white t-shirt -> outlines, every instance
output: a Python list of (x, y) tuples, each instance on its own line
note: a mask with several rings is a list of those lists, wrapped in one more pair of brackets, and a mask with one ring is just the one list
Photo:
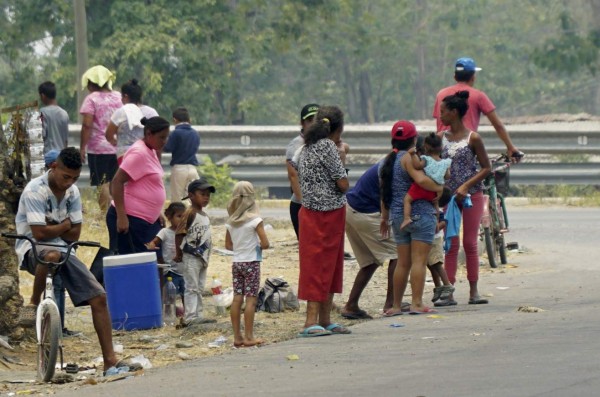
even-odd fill
[(165, 264), (171, 265), (170, 270), (179, 275), (182, 275), (181, 263), (174, 262), (173, 259), (175, 257), (176, 253), (175, 231), (169, 228), (164, 228), (159, 231), (157, 235), (161, 240), (162, 254)]
[(257, 233), (256, 228), (263, 220), (262, 218), (258, 217), (238, 227), (234, 227), (229, 224), (226, 224), (227, 231), (229, 232), (233, 245), (233, 262), (247, 262), (262, 261), (262, 251)]
[(159, 116), (155, 109), (146, 105), (125, 104), (125, 105), (114, 112), (111, 117), (111, 122), (118, 127), (117, 134), (117, 156), (121, 157), (131, 146), (136, 141), (143, 138), (144, 134), (144, 128), (140, 121), (142, 117), (149, 118)]

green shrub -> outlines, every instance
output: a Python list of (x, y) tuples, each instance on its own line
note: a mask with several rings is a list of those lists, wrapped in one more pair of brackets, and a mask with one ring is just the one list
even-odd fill
[(231, 169), (227, 164), (221, 165), (215, 164), (208, 156), (203, 159), (203, 164), (198, 167), (199, 173), (207, 178), (210, 183), (215, 187), (216, 193), (211, 196), (210, 206), (224, 208), (227, 204), (231, 197), (232, 190), (234, 185), (237, 181), (231, 177)]

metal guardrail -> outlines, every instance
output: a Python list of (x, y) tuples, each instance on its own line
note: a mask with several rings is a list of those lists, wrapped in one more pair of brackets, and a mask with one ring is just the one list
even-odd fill
[[(514, 185), (518, 184), (529, 185), (555, 185), (559, 184), (578, 185), (600, 185), (600, 164), (594, 163), (521, 163), (510, 168), (510, 183)], [(288, 188), (289, 186), (285, 164), (279, 165), (250, 165), (244, 164), (232, 165), (232, 177), (237, 180), (246, 180), (251, 182), (256, 186), (276, 188)], [(352, 186), (370, 166), (362, 164), (360, 165), (350, 165), (349, 180)], [(89, 185), (89, 169), (84, 166), (78, 183), (80, 187)], [(166, 175), (170, 175), (170, 165), (162, 163)]]
[[(258, 156), (275, 155), (283, 157), (287, 145), (298, 133), (298, 126), (193, 126), (201, 133), (201, 145), (198, 154), (222, 157), (226, 155)], [(558, 123), (509, 126), (511, 137), (521, 150), (528, 154), (552, 154), (557, 155), (580, 154), (593, 155), (600, 154), (600, 123), (583, 122), (585, 123)], [(522, 163), (511, 169), (511, 184), (555, 184), (600, 185), (600, 163)], [(351, 154), (386, 155), (389, 151), (389, 126), (379, 125), (347, 125), (343, 137), (351, 148)], [(257, 186), (276, 188), (284, 188), (289, 186), (283, 158), (281, 164), (230, 164), (233, 178), (239, 180), (248, 180)], [(504, 147), (491, 127), (482, 127), (480, 132), (486, 142), (486, 147), (490, 153), (505, 151)], [(349, 178), (352, 184), (368, 169), (368, 165), (360, 164), (347, 164), (350, 169)], [(69, 145), (78, 147), (80, 126), (70, 125)], [(166, 174), (170, 174), (170, 154), (166, 153), (161, 157)], [(89, 180), (89, 173), (86, 166), (82, 172), (80, 186), (86, 185)], [(433, 126), (417, 126), (421, 133), (433, 132)]]
[[(531, 185), (540, 184), (572, 184), (585, 185), (594, 180), (596, 184), (600, 184), (600, 165), (592, 163), (522, 163), (510, 168), (510, 183)], [(289, 186), (285, 165), (237, 165), (233, 167), (232, 177), (238, 180), (250, 180), (254, 184), (261, 186), (284, 187)], [(369, 167), (368, 165), (350, 166), (349, 179), (352, 186)]]
[[(299, 127), (295, 126), (193, 126), (200, 132), (201, 138), (200, 154), (219, 155), (282, 155), (289, 141), (298, 135)], [(600, 122), (584, 122), (582, 123), (557, 123), (518, 125), (509, 126), (511, 137), (521, 150), (529, 154), (600, 154)], [(390, 139), (390, 127), (386, 125), (349, 125), (344, 128), (343, 140), (349, 144), (353, 154), (384, 154), (389, 151)], [(487, 151), (498, 152), (503, 150), (504, 146), (495, 133), (492, 127), (484, 126), (479, 131), (486, 143)], [(78, 146), (80, 126), (70, 125), (69, 144)], [(417, 126), (421, 133), (433, 132), (433, 126)]]

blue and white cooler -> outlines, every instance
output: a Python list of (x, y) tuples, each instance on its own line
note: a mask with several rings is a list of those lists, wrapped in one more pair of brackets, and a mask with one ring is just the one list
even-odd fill
[(103, 258), (105, 288), (107, 295), (108, 306), (111, 318), (113, 330), (135, 330), (162, 327), (162, 306), (156, 254), (152, 252), (125, 255), (109, 256)]

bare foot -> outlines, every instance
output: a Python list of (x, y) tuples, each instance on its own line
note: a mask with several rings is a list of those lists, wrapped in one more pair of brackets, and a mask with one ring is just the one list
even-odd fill
[(411, 223), (412, 223), (412, 219), (408, 218), (410, 219), (405, 219), (400, 226), (400, 228), (401, 230), (405, 228)]
[(248, 347), (257, 346), (261, 345), (265, 343), (263, 339), (257, 338), (253, 338), (251, 339), (244, 339), (243, 346)]
[(238, 347), (244, 347), (244, 341), (245, 340), (241, 339), (234, 338), (233, 346), (237, 348)]

